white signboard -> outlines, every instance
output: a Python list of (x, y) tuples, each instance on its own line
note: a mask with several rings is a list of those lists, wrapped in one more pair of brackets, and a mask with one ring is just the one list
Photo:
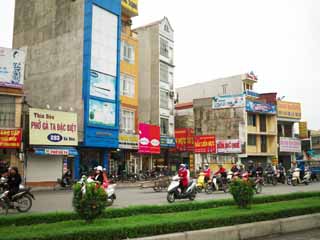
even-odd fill
[(25, 52), (21, 50), (15, 49), (4, 48), (0, 48), (0, 86), (18, 88), (22, 88), (23, 86), (24, 74), (25, 56)]
[(240, 139), (230, 139), (226, 140), (217, 140), (217, 153), (241, 153), (241, 143)]
[(238, 95), (234, 95), (222, 96), (214, 97), (213, 100), (213, 109), (233, 108), (235, 108), (245, 107), (245, 96), (242, 94)]
[(290, 138), (280, 137), (280, 152), (293, 152), (300, 153), (301, 151), (301, 141), (297, 139)]

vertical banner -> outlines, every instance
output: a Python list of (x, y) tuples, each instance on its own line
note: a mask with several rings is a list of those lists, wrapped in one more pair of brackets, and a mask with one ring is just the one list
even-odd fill
[(205, 135), (201, 136), (195, 136), (194, 144), (195, 146), (195, 153), (216, 153), (216, 137), (213, 135)]
[(305, 139), (309, 137), (308, 132), (307, 122), (299, 122), (299, 136), (301, 139)]
[(148, 124), (140, 123), (139, 126), (139, 153), (148, 154), (160, 154), (160, 128), (161, 127)]
[(181, 128), (175, 130), (176, 146), (176, 150), (180, 152), (193, 152), (194, 150), (194, 130), (191, 128)]

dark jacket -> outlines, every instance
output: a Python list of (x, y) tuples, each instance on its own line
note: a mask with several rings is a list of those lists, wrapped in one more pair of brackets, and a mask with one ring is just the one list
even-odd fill
[(101, 185), (103, 182), (103, 174), (100, 174), (95, 176), (95, 181), (98, 181)]
[(17, 173), (16, 175), (10, 175), (8, 176), (8, 180), (7, 184), (8, 182), (9, 191), (13, 193), (17, 193), (19, 190), (19, 185), (21, 184), (22, 180), (20, 174)]

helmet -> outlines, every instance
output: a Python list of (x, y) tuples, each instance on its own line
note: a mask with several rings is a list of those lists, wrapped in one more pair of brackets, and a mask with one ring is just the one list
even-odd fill
[(101, 171), (102, 172), (103, 171), (103, 167), (102, 166), (98, 166), (94, 169), (97, 171)]
[(253, 161), (251, 160), (248, 161), (249, 164), (253, 164)]
[(180, 168), (186, 168), (186, 165), (184, 164), (180, 164)]
[(206, 164), (203, 166), (208, 167), (209, 167), (209, 164)]

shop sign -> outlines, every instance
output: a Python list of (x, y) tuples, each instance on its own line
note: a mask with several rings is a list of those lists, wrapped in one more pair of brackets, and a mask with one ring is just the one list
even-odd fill
[(194, 142), (195, 148), (194, 152), (197, 153), (216, 153), (216, 139), (214, 135), (205, 135), (201, 136), (195, 136), (195, 138)]
[(115, 126), (116, 118), (116, 105), (117, 104), (108, 102), (95, 99), (90, 99), (89, 102), (89, 124), (101, 126), (106, 127), (113, 127)]
[(160, 146), (163, 147), (173, 148), (177, 145), (176, 144), (175, 138), (166, 136), (161, 136), (160, 139)]
[(48, 155), (69, 155), (69, 151), (68, 150), (54, 149), (45, 149), (45, 154)]
[(179, 129), (175, 129), (176, 148), (177, 151), (182, 152), (193, 152), (194, 150), (194, 130), (190, 128), (181, 128)]
[(22, 134), (22, 130), (20, 129), (0, 129), (0, 149), (3, 148), (17, 149), (20, 148), (21, 144)]
[(138, 149), (138, 146), (139, 136), (134, 134), (120, 134), (119, 137), (119, 148), (124, 149)]
[(260, 96), (260, 94), (250, 90), (246, 90), (244, 93), (245, 95), (250, 97), (259, 98)]
[(278, 117), (282, 118), (301, 119), (301, 105), (300, 103), (290, 102), (281, 101), (277, 101), (277, 113)]
[(77, 117), (76, 113), (65, 112), (55, 111), (40, 109), (31, 108), (29, 112), (29, 119), (30, 117), (29, 125), (29, 129), (30, 145), (39, 145), (74, 146), (78, 146), (78, 136)]
[(49, 155), (66, 156), (77, 156), (78, 154), (76, 148), (70, 147), (63, 147), (59, 148), (49, 147), (44, 148), (42, 147), (35, 147), (34, 149), (33, 147), (34, 154), (39, 155)]
[(240, 108), (245, 106), (245, 96), (242, 94), (238, 95), (233, 95), (214, 97), (213, 100), (213, 104), (212, 108), (214, 109), (233, 108)]
[(158, 126), (148, 124), (140, 123), (139, 126), (139, 145), (138, 150), (139, 148), (139, 153), (148, 154), (160, 154), (160, 127)]
[(138, 0), (122, 0), (122, 6), (123, 10), (129, 14), (131, 16), (137, 16), (138, 14)]
[(270, 104), (258, 102), (254, 102), (249, 100), (247, 100), (246, 105), (246, 111), (251, 112), (259, 113), (272, 114), (276, 114), (276, 106), (274, 104)]
[(22, 88), (23, 86), (24, 76), (25, 56), (25, 52), (21, 50), (16, 49), (4, 48), (0, 47), (0, 86), (18, 88)]
[(280, 152), (287, 152), (300, 153), (301, 151), (301, 141), (297, 139), (282, 137), (280, 137)]
[(307, 122), (299, 122), (299, 136), (301, 139), (305, 139), (309, 137), (308, 131)]
[(116, 78), (112, 76), (105, 74), (92, 70), (91, 69), (90, 78), (90, 95), (96, 97), (102, 98), (104, 99), (115, 100), (115, 96), (116, 88), (115, 89), (116, 82)]
[(226, 140), (217, 140), (217, 153), (241, 153), (241, 143), (240, 139), (230, 139)]

